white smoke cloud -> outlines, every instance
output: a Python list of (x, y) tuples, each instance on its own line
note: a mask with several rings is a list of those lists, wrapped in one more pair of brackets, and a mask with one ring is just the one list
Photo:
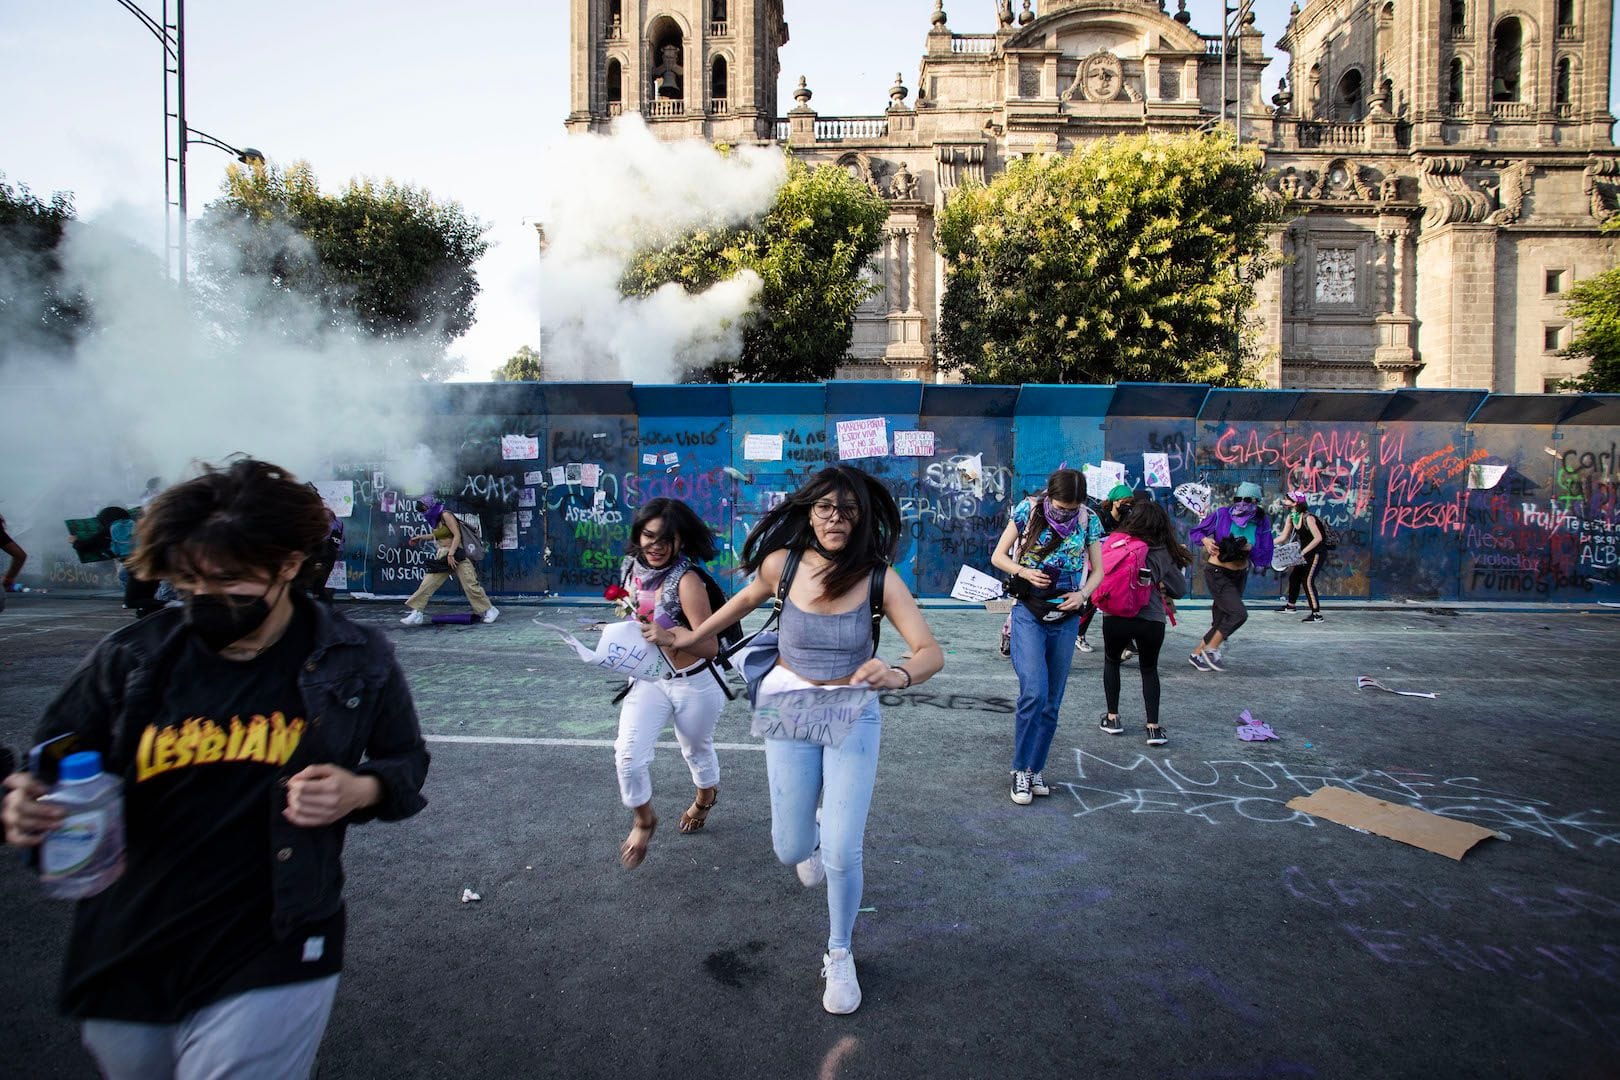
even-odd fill
[(682, 372), (740, 354), (742, 321), (763, 283), (748, 270), (695, 295), (671, 284), (644, 298), (623, 298), (617, 285), (633, 254), (701, 227), (724, 228), (757, 219), (768, 210), (787, 173), (781, 151), (744, 146), (722, 155), (702, 141), (659, 142), (638, 115), (617, 120), (612, 135), (573, 136), (558, 143), (550, 161), (552, 205), (544, 220), (549, 247), (540, 265), (541, 317), (548, 377), (559, 379), (626, 379), (638, 382), (670, 382)]

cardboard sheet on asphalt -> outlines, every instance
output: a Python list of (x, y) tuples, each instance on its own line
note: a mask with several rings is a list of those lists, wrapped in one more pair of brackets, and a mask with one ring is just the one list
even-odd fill
[(1287, 803), (1288, 807), (1350, 827), (1379, 835), (1446, 856), (1459, 861), (1478, 842), (1489, 837), (1503, 837), (1500, 833), (1473, 824), (1444, 817), (1426, 811), (1373, 798), (1341, 788), (1325, 786), (1306, 796), (1295, 797)]

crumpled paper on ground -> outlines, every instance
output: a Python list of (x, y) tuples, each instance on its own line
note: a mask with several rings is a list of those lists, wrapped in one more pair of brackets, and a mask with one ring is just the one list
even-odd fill
[(1248, 710), (1244, 710), (1240, 715), (1242, 723), (1237, 730), (1238, 737), (1245, 741), (1256, 741), (1279, 740), (1280, 738), (1269, 725), (1254, 718)]

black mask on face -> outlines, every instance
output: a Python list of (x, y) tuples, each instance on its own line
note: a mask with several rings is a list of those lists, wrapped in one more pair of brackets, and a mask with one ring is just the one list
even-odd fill
[(268, 618), (271, 612), (271, 605), (266, 599), (267, 593), (250, 599), (236, 598), (213, 594), (192, 595), (185, 601), (184, 622), (203, 646), (213, 652), (218, 652), (232, 643), (255, 632)]

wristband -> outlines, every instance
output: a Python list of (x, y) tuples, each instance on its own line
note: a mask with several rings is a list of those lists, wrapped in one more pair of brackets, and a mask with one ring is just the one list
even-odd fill
[(913, 683), (913, 678), (910, 672), (900, 665), (890, 665), (891, 669), (903, 675), (905, 679), (905, 685), (898, 689), (904, 690), (912, 687)]

